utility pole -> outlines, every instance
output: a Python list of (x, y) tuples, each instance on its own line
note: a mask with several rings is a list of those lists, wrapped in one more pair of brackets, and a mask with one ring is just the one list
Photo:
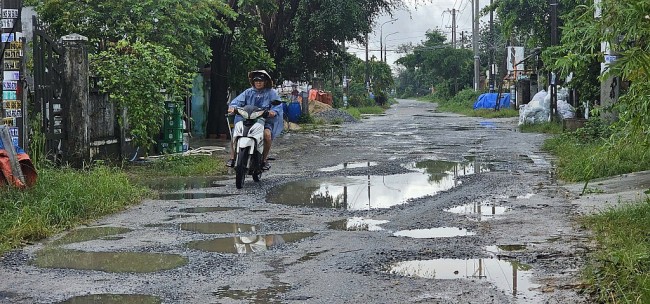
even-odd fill
[(366, 32), (365, 35), (365, 81), (366, 89), (369, 89), (369, 58), (368, 39), (368, 32)]
[[(495, 50), (494, 52), (495, 44), (494, 40), (493, 17), (493, 10), (490, 10), (490, 31), (489, 38), (490, 36), (489, 43), (489, 60), (488, 58), (489, 64), (489, 92), (493, 94), (495, 87), (494, 56)], [(494, 0), (490, 0), (490, 6), (491, 8)]]
[[(550, 116), (552, 122), (556, 119), (557, 109), (557, 84), (555, 72), (551, 71), (548, 78), (550, 81), (549, 85), (550, 85), (551, 102), (550, 103)], [(550, 38), (552, 47), (558, 44), (558, 39), (557, 16), (557, 0), (549, 0), (550, 6), (551, 32), (551, 36)]]
[(451, 25), (452, 33), (452, 46), (455, 50), (456, 46), (456, 11), (454, 7), (453, 9), (449, 10), (449, 9), (446, 11), (451, 12), (452, 16), (452, 27)]
[(473, 12), (472, 16), (473, 22), (473, 33), (472, 38), (473, 42), (474, 64), (474, 92), (479, 90), (480, 66), (480, 61), (478, 48), (479, 14), (479, 0), (473, 0)]

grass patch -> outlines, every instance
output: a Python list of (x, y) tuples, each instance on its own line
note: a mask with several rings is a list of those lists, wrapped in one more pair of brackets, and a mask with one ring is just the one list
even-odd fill
[(361, 117), (361, 113), (359, 109), (354, 107), (350, 107), (343, 110), (345, 110), (345, 111), (356, 119), (359, 120)]
[(366, 107), (361, 107), (357, 108), (361, 114), (382, 114), (384, 113), (386, 109), (380, 106), (364, 106)]
[(650, 153), (647, 153), (647, 148), (642, 141), (631, 140), (627, 142), (618, 141), (613, 143), (604, 139), (583, 140), (579, 132), (562, 134), (546, 140), (541, 149), (548, 151), (557, 156), (557, 175), (563, 180), (573, 182), (582, 181), (639, 171), (650, 170)]
[(127, 164), (125, 167), (127, 173), (135, 178), (140, 177), (149, 178), (152, 176), (162, 177), (173, 176), (209, 176), (226, 174), (227, 170), (224, 159), (220, 159), (213, 156), (201, 155), (190, 155), (184, 156), (180, 154), (173, 154), (163, 156), (159, 158), (154, 158), (145, 163), (131, 164)]
[(591, 253), (588, 264), (583, 273), (585, 279), (588, 284), (588, 291), (598, 303), (650, 303), (650, 237), (650, 198), (637, 204), (624, 206), (582, 219), (583, 224), (589, 229), (593, 231), (595, 240), (599, 243), (598, 249)]
[(523, 124), (519, 126), (521, 132), (528, 133), (536, 133), (557, 134), (561, 134), (563, 131), (561, 124), (556, 122), (545, 122), (547, 123), (531, 124)]
[(98, 166), (88, 170), (80, 171), (67, 168), (60, 169), (46, 168), (40, 170), (37, 184), (32, 188), (25, 190), (4, 187), (0, 188), (0, 221), (0, 252), (19, 247), (27, 242), (36, 241), (101, 216), (122, 210), (126, 207), (139, 202), (150, 194), (147, 189), (131, 184), (126, 174), (120, 170), (103, 166)]
[(227, 170), (222, 159), (210, 156), (192, 156), (169, 155), (141, 164), (127, 164), (120, 168), (98, 165), (86, 170), (76, 170), (69, 168), (58, 168), (46, 167), (40, 170), (37, 185), (24, 191), (0, 186), (0, 253), (13, 248), (51, 236), (62, 231), (110, 214), (123, 210), (128, 206), (141, 202), (144, 198), (153, 196), (154, 192), (143, 186), (138, 185), (138, 181), (159, 177), (182, 176), (212, 176), (225, 174)]

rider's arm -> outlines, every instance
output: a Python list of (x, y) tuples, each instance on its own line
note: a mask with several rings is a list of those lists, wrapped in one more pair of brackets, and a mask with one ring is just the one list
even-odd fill
[(279, 95), (276, 90), (273, 89), (270, 95), (269, 106), (270, 112), (275, 112), (270, 116), (273, 117), (277, 116), (281, 117), (283, 112), (283, 108), (281, 104), (274, 106), (272, 105), (272, 101), (277, 100), (281, 100), (280, 96)]
[(244, 91), (232, 100), (229, 105), (228, 111), (231, 112), (236, 107), (242, 107), (245, 105), (246, 95), (249, 90), (248, 89)]

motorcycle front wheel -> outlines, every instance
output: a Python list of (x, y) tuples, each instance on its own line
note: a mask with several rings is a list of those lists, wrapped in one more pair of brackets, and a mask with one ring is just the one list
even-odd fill
[(241, 149), (238, 154), (237, 159), (236, 168), (235, 166), (236, 176), (236, 187), (237, 189), (241, 189), (243, 187), (243, 183), (248, 170), (247, 168), (249, 153), (248, 155), (248, 150), (247, 148), (245, 149)]
[(260, 153), (255, 153), (252, 160), (256, 164), (251, 167), (253, 167), (253, 171), (252, 176), (254, 181), (256, 182), (260, 182), (262, 173), (261, 164), (262, 164), (261, 159), (262, 157)]

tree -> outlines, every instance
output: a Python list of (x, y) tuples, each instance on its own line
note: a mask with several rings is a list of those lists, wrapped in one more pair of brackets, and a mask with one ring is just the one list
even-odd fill
[[(447, 42), (444, 34), (439, 30), (428, 31), (426, 35), (427, 39), (421, 44), (414, 47), (412, 53), (400, 58), (396, 62), (406, 68), (407, 74), (401, 77), (401, 87), (414, 86), (415, 92), (420, 92), (429, 91), (429, 88), (435, 87), (436, 91), (443, 96), (452, 96), (464, 88), (471, 85), (473, 74), (473, 55), (471, 50), (465, 49), (455, 49)], [(403, 83), (406, 79), (410, 83)]]
[(176, 100), (186, 96), (199, 63), (207, 62), (210, 55), (209, 39), (229, 31), (224, 22), (234, 19), (235, 13), (220, 0), (102, 0), (84, 1), (45, 0), (38, 1), (36, 9), (42, 19), (50, 25), (50, 29), (58, 36), (75, 32), (89, 38), (91, 61), (91, 69), (99, 76), (105, 77), (100, 82), (101, 88), (108, 93), (119, 106), (128, 107), (129, 132), (135, 142), (145, 148), (150, 147), (162, 124), (165, 96), (159, 92), (165, 89)]
[[(650, 29), (647, 25), (649, 21), (650, 4), (646, 1), (622, 0), (602, 0), (602, 16), (596, 20), (593, 16), (594, 6), (580, 6), (572, 16), (570, 25), (565, 30), (566, 38), (559, 47), (545, 54), (549, 60), (554, 59), (555, 66), (565, 72), (582, 71), (595, 60), (599, 62), (604, 61), (604, 55), (600, 50), (600, 42), (607, 42), (610, 46), (613, 53), (617, 54), (617, 59), (609, 66), (601, 78), (617, 77), (624, 82), (629, 82), (629, 87), (614, 106), (619, 114), (619, 125), (621, 133), (616, 135), (619, 140), (643, 140), (646, 144), (650, 142), (650, 133), (648, 129), (650, 125), (650, 91), (650, 46), (646, 42), (650, 40)], [(586, 75), (579, 73), (580, 79), (584, 81)]]
[[(339, 45), (340, 41), (360, 40), (372, 29), (373, 21), (380, 13), (390, 13), (392, 9), (403, 6), (403, 0), (373, 0), (351, 1), (319, 0), (250, 0), (244, 1), (228, 0), (227, 5), (239, 14), (237, 19), (231, 20), (226, 24), (231, 33), (215, 37), (212, 42), (211, 89), (207, 130), (208, 135), (226, 134), (228, 130), (224, 116), (228, 100), (228, 89), (234, 89), (231, 80), (244, 78), (243, 71), (235, 71), (231, 66), (235, 52), (234, 46), (238, 44), (240, 55), (243, 48), (259, 41), (238, 41), (235, 35), (238, 31), (250, 30), (259, 33), (272, 62), (261, 60), (254, 64), (255, 60), (247, 61), (252, 65), (249, 69), (262, 67), (268, 69), (276, 80), (290, 79), (295, 80), (306, 80), (314, 71), (325, 73), (331, 66), (332, 58), (345, 58)], [(260, 54), (260, 52), (244, 52), (244, 56), (255, 59), (250, 54)]]

